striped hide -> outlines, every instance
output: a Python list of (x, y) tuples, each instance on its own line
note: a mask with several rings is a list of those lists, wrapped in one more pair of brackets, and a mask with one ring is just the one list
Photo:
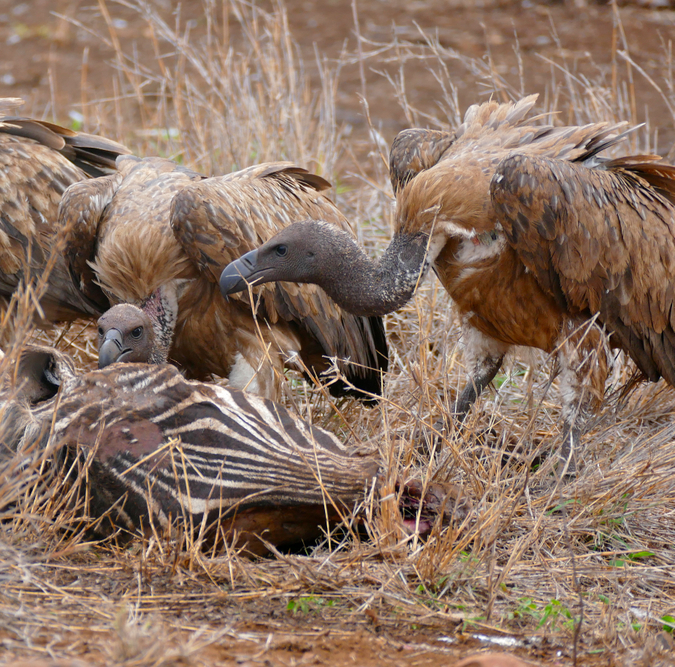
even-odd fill
[[(0, 432), (18, 433), (10, 447), (20, 451), (29, 447), (31, 438), (40, 437), (40, 450), (54, 451), (69, 470), (71, 481), (86, 463), (86, 486), (89, 514), (97, 518), (109, 512), (97, 531), (148, 529), (151, 523), (165, 530), (174, 519), (182, 517), (193, 533), (207, 526), (209, 541), (239, 533), (238, 545), (247, 542), (249, 552), (265, 551), (260, 541), (250, 539), (255, 534), (278, 546), (316, 538), (327, 524), (348, 513), (374, 484), (379, 465), (373, 458), (352, 456), (334, 436), (290, 414), (283, 406), (254, 395), (186, 379), (171, 365), (119, 364), (78, 376), (57, 351), (31, 347), (24, 352), (18, 376), (31, 376), (9, 402), (5, 388)], [(24, 416), (25, 430), (17, 429), (17, 414)], [(24, 411), (13, 410), (21, 402)]]

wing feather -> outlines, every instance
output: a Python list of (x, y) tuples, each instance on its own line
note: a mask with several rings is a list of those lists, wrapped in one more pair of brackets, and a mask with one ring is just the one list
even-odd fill
[(401, 131), (395, 138), (390, 149), (389, 166), (392, 189), (396, 195), (411, 180), (419, 173), (436, 165), (443, 155), (452, 145), (455, 140), (455, 133), (440, 131), (414, 128)]
[(124, 176), (119, 172), (114, 174), (76, 183), (65, 192), (58, 208), (58, 224), (66, 239), (64, 254), (72, 279), (83, 294), (96, 303), (104, 310), (109, 306), (108, 300), (96, 281), (96, 273), (90, 264), (96, 260), (99, 227), (105, 208), (109, 205)]
[[(35, 284), (42, 277), (51, 254), (53, 267), (43, 286), (40, 302), (45, 322), (69, 320), (82, 316), (94, 316), (100, 313), (99, 306), (78, 290), (71, 280), (67, 264), (61, 253), (63, 240), (57, 233), (57, 210), (62, 196), (69, 186), (86, 178), (88, 173), (103, 174), (115, 168), (114, 157), (129, 151), (115, 142), (91, 135), (84, 135), (50, 123), (24, 118), (0, 118), (0, 294), (9, 297), (25, 277)], [(2, 110), (7, 110), (17, 105), (11, 100), (3, 100)]]
[(613, 340), (629, 352), (644, 374), (654, 381), (662, 374), (672, 385), (675, 381), (675, 313), (673, 308), (675, 265), (675, 167), (656, 162), (655, 156), (636, 156), (606, 162), (599, 168), (589, 168), (576, 162), (520, 155), (514, 155), (501, 161), (491, 185), (492, 201), (510, 242), (526, 266), (549, 293), (573, 315), (597, 314), (613, 335)]

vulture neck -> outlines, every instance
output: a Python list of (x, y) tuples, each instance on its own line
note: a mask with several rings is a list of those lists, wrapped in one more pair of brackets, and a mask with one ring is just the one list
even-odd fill
[(364, 317), (381, 316), (399, 309), (412, 298), (417, 286), (424, 276), (429, 266), (444, 244), (430, 243), (428, 234), (421, 233), (414, 235), (396, 235), (383, 255), (379, 260), (373, 260), (350, 238), (341, 235), (339, 246), (330, 248), (335, 253), (330, 256), (330, 271), (324, 274), (319, 284), (330, 297), (347, 312)]
[(148, 362), (152, 364), (162, 364), (167, 363), (170, 349), (172, 345), (178, 310), (177, 286), (172, 282), (160, 287), (140, 304), (140, 308), (148, 315), (153, 327), (155, 338)]

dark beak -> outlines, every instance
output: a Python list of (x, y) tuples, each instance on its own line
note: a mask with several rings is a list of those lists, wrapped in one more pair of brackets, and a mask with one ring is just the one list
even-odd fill
[(250, 283), (255, 282), (251, 279), (257, 271), (257, 249), (245, 254), (238, 259), (226, 266), (222, 272), (219, 283), (222, 295), (226, 297), (227, 295), (245, 290)]
[(123, 338), (121, 332), (114, 328), (108, 331), (105, 336), (99, 347), (99, 353), (98, 368), (102, 369), (119, 360), (122, 355), (131, 350), (123, 348)]

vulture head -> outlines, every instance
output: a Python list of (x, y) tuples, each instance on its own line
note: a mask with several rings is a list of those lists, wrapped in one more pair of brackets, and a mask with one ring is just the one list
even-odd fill
[(359, 247), (351, 235), (324, 221), (310, 220), (291, 224), (255, 250), (247, 253), (224, 268), (220, 278), (220, 290), (224, 296), (245, 290), (247, 286), (276, 281), (317, 284), (344, 310), (358, 316), (380, 316), (398, 309), (411, 298), (420, 279), (428, 268), (432, 257), (428, 255), (429, 237), (426, 233), (396, 235), (380, 260), (374, 261)]
[(301, 283), (313, 283), (321, 286), (332, 281), (332, 266), (325, 254), (330, 252), (334, 244), (348, 247), (355, 244), (350, 235), (331, 224), (313, 221), (305, 221), (289, 225), (267, 242), (256, 249), (247, 253), (226, 267), (220, 278), (220, 288), (224, 295), (230, 294), (245, 290), (248, 284), (252, 285), (276, 281), (287, 281)]
[(157, 323), (153, 323), (150, 317), (143, 309), (131, 304), (118, 304), (107, 311), (98, 319), (98, 345), (99, 359), (98, 366), (100, 370), (115, 362), (166, 363), (168, 350), (163, 350), (159, 344), (156, 329)]

